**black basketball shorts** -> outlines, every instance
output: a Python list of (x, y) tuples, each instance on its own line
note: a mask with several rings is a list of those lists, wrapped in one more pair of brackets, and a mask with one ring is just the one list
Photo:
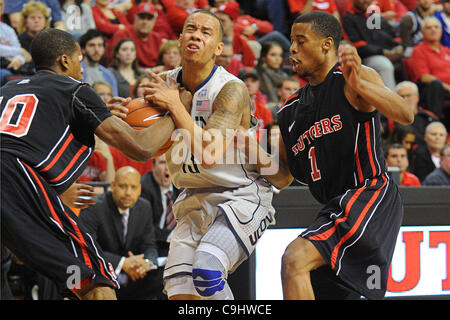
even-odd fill
[(83, 227), (78, 224), (78, 218), (68, 207), (63, 204), (55, 190), (49, 186), (36, 170), (19, 159), (2, 153), (1, 158), (1, 204), (1, 236), (2, 244), (9, 248), (13, 253), (29, 267), (54, 281), (62, 290), (66, 289), (75, 292), (89, 283), (117, 288), (119, 287), (112, 267), (103, 257), (103, 253), (91, 235), (83, 231)]
[(300, 236), (311, 241), (337, 276), (347, 285), (369, 299), (382, 299), (385, 294), (390, 266), (403, 216), (403, 207), (402, 200), (395, 182), (386, 173), (372, 179), (367, 179), (362, 187), (348, 190), (342, 195), (334, 198), (326, 204), (314, 221)]

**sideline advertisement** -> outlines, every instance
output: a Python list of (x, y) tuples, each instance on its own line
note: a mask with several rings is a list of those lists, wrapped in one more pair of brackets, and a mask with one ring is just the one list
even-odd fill
[[(450, 295), (450, 226), (402, 226), (399, 233), (390, 270), (386, 298), (400, 297)], [(300, 235), (304, 228), (297, 228), (293, 229), (267, 229), (256, 247), (255, 257), (256, 261), (255, 266), (256, 300), (282, 300), (282, 291), (280, 274), (281, 266), (281, 258), (288, 244)], [(374, 276), (372, 268), (368, 268), (368, 279)]]

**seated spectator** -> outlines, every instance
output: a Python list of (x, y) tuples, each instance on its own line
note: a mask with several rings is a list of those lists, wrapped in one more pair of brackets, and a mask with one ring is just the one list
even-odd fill
[(417, 0), (417, 6), (414, 10), (410, 11), (400, 20), (399, 31), (403, 43), (407, 48), (405, 54), (406, 58), (410, 56), (413, 47), (421, 42), (423, 38), (422, 31), (423, 22), (426, 17), (434, 14), (433, 0)]
[(299, 82), (296, 78), (289, 76), (285, 78), (284, 78), (281, 83), (278, 87), (277, 91), (279, 98), (279, 99), (278, 103), (271, 106), (268, 103), (268, 108), (271, 110), (272, 114), (274, 120), (277, 121), (277, 113), (279, 109), (284, 103), (293, 93), (299, 89), (300, 89), (300, 84)]
[(160, 50), (158, 56), (158, 66), (152, 68), (152, 72), (158, 73), (174, 69), (181, 65), (181, 54), (180, 49), (178, 45), (178, 41), (174, 40), (169, 40), (161, 45)]
[(260, 91), (267, 96), (267, 104), (274, 104), (279, 102), (278, 89), (284, 79), (288, 77), (288, 74), (283, 71), (282, 67), (283, 57), (282, 58), (283, 51), (282, 47), (277, 42), (267, 41), (262, 44), (261, 56), (260, 57), (256, 69), (260, 78)]
[(96, 0), (95, 6), (92, 7), (92, 12), (96, 27), (96, 29), (102, 33), (105, 39), (105, 45), (108, 51), (112, 50), (114, 44), (111, 44), (113, 36), (120, 30), (123, 30), (130, 26), (130, 24), (127, 19), (125, 15), (121, 12), (113, 8), (108, 8), (109, 0)]
[[(16, 34), (15, 30), (7, 24), (0, 21), (0, 86), (3, 86), (7, 81), (8, 77), (12, 76), (15, 73), (19, 73), (22, 66), (27, 62), (28, 63), (32, 61), (31, 56), (26, 50), (22, 48)], [(2, 15), (3, 11), (4, 0), (0, 0), (0, 16)]]
[(427, 17), (424, 22), (422, 30), (423, 36), (423, 41), (414, 47), (410, 60), (408, 64), (413, 66), (412, 74), (414, 82), (418, 83), (421, 96), (425, 106), (439, 117), (443, 122), (444, 118), (443, 104), (445, 100), (450, 100), (450, 48), (443, 46), (440, 42), (442, 31), (441, 23), (434, 17)]
[(65, 25), (67, 31), (78, 41), (82, 34), (86, 32), (90, 29), (95, 29), (96, 25), (93, 16), (91, 6), (82, 0), (59, 0), (61, 5), (62, 19)]
[(135, 41), (139, 66), (144, 68), (155, 67), (158, 62), (158, 53), (163, 39), (163, 35), (154, 31), (153, 30), (158, 15), (155, 6), (150, 3), (141, 3), (137, 11), (133, 25), (119, 31), (114, 35), (112, 44), (114, 45), (121, 39), (126, 38), (130, 38)]
[(260, 78), (258, 73), (255, 68), (245, 67), (239, 71), (238, 78), (244, 81), (248, 90), (251, 100), (251, 114), (258, 119), (258, 141), (262, 131), (260, 130), (264, 129), (267, 124), (273, 121), (273, 117), (271, 112), (265, 105), (261, 100), (257, 99), (257, 94), (260, 90), (259, 91)]
[[(157, 16), (154, 28), (153, 30), (158, 33), (162, 34), (163, 38), (170, 40), (175, 40), (178, 38), (178, 34), (174, 32), (170, 24), (163, 6), (156, 1), (155, 5)], [(151, 0), (134, 0), (132, 6), (126, 13), (127, 18), (131, 25), (133, 25), (135, 16), (140, 7), (138, 6), (142, 3), (151, 3)]]
[(113, 90), (110, 84), (104, 81), (97, 81), (92, 84), (92, 87), (97, 93), (105, 103), (106, 103), (112, 99), (113, 97)]
[(440, 158), (440, 167), (435, 169), (429, 174), (428, 174), (423, 182), (423, 185), (450, 186), (450, 143), (447, 143), (441, 151)]
[(175, 34), (180, 34), (182, 31), (184, 23), (187, 17), (193, 12), (198, 9), (208, 9), (209, 5), (208, 0), (158, 0), (163, 6), (167, 16), (170, 25)]
[(435, 168), (440, 167), (440, 155), (441, 151), (446, 143), (447, 133), (445, 126), (440, 122), (433, 122), (427, 126), (425, 133), (425, 137), (426, 147), (419, 147), (413, 151), (413, 164), (411, 170), (420, 180), (421, 182), (425, 179), (428, 174), (432, 172)]
[(334, 0), (313, 0), (315, 1), (309, 0), (288, 0), (288, 4), (290, 11), (293, 16), (297, 16), (308, 12), (315, 11), (322, 11), (327, 12), (332, 15), (336, 17), (336, 19), (340, 20), (340, 16), (336, 5)]
[[(10, 25), (18, 32), (22, 23), (22, 11), (24, 7), (30, 0), (9, 0), (4, 2), (5, 4), (4, 13), (8, 15)], [(44, 4), (48, 7), (51, 14), (51, 24), (50, 26), (58, 29), (65, 30), (65, 25), (62, 19), (61, 9), (60, 4), (58, 0), (37, 0)]]
[[(382, 17), (378, 16), (372, 17), (373, 13), (366, 14), (370, 3), (368, 0), (353, 0), (352, 5), (342, 18), (342, 22), (345, 35), (348, 39), (357, 49), (363, 64), (375, 69), (381, 76), (386, 86), (392, 90), (395, 90), (396, 81), (394, 64), (401, 69), (401, 58), (403, 54), (403, 48), (400, 43), (395, 40), (395, 32), (386, 20)], [(374, 22), (379, 22), (379, 26), (373, 28)]]
[(117, 170), (114, 180), (111, 184), (111, 191), (99, 196), (96, 204), (90, 206), (80, 212), (79, 219), (102, 249), (108, 262), (112, 264), (118, 277), (120, 289), (116, 289), (117, 300), (149, 300), (159, 295), (162, 289), (154, 278), (158, 255), (153, 224), (152, 207), (148, 201), (140, 197), (141, 191), (140, 174), (134, 169), (130, 167), (124, 167)]
[[(394, 1), (388, 0), (374, 0), (372, 1), (371, 2), (370, 7), (374, 7), (377, 8), (377, 13), (379, 13), (389, 24), (393, 25), (396, 21), (396, 14)], [(348, 2), (352, 2), (351, 0)]]
[(134, 40), (127, 38), (125, 38), (118, 41), (114, 47), (112, 62), (108, 69), (112, 72), (116, 79), (118, 88), (118, 95), (121, 97), (126, 98), (131, 95), (130, 86), (134, 86), (138, 77), (145, 73), (144, 69), (138, 67), (136, 52), (136, 46)]
[(144, 88), (140, 87), (140, 84), (147, 84), (151, 83), (151, 78), (149, 75), (145, 74), (143, 75), (142, 75), (137, 79), (135, 84), (133, 87), (131, 97), (134, 98), (143, 98), (144, 96)]
[(440, 21), (442, 28), (443, 32), (441, 42), (443, 45), (450, 48), (450, 0), (440, 0), (443, 6), (443, 10), (439, 11), (436, 11), (435, 14), (436, 18)]
[(49, 27), (50, 25), (50, 14), (47, 7), (43, 3), (36, 1), (29, 1), (24, 7), (22, 11), (22, 22), (19, 31), (19, 35), (18, 37), (22, 47), (30, 53), (31, 42), (36, 35), (41, 31)]
[[(238, 38), (242, 35), (248, 40), (252, 41), (252, 40), (256, 41), (261, 45), (265, 42), (269, 41), (278, 42), (283, 49), (283, 58), (287, 59), (289, 55), (290, 46), (291, 44), (289, 40), (286, 36), (279, 32), (274, 30), (273, 25), (269, 21), (257, 19), (250, 15), (239, 15), (234, 13), (234, 25), (233, 29), (234, 35), (233, 43), (236, 44), (234, 39)], [(219, 11), (227, 10), (227, 7), (233, 6), (234, 2), (227, 2), (224, 9), (219, 9)], [(239, 13), (239, 6), (237, 6), (237, 10)], [(259, 55), (255, 56), (258, 60)], [(235, 54), (237, 51), (235, 48)]]
[(395, 126), (390, 134), (387, 139), (384, 140), (383, 145), (384, 149), (394, 144), (400, 144), (407, 149), (407, 152), (409, 164), (413, 164), (413, 151), (417, 148), (416, 139), (416, 135), (415, 131), (413, 127), (409, 125), (403, 125), (396, 123)]
[(104, 58), (105, 50), (105, 44), (103, 34), (99, 31), (95, 29), (90, 29), (80, 37), (80, 42), (81, 51), (85, 58), (82, 62), (82, 66), (84, 70), (83, 77), (83, 81), (92, 84), (98, 81), (108, 82), (111, 86), (113, 90), (113, 97), (118, 95), (117, 81), (111, 71), (110, 71), (99, 62)]
[(240, 70), (245, 67), (239, 59), (235, 57), (232, 43), (229, 39), (225, 38), (223, 40), (224, 46), (222, 51), (220, 55), (216, 57), (216, 65), (221, 66), (234, 75), (237, 76), (239, 71)]
[[(141, 197), (148, 200), (152, 204), (153, 214), (153, 221), (155, 232), (155, 236), (158, 249), (158, 257), (167, 257), (170, 243), (169, 237), (173, 231), (176, 223), (173, 219), (172, 205), (177, 198), (180, 192), (172, 183), (165, 157), (165, 155), (162, 155), (153, 159), (153, 171), (145, 173), (141, 178), (142, 190)], [(161, 285), (163, 282), (163, 275), (164, 267), (159, 267), (158, 271), (160, 275), (159, 280)]]
[[(419, 105), (419, 90), (416, 84), (410, 81), (403, 81), (396, 86), (396, 92), (402, 97), (410, 104), (414, 111), (414, 122), (409, 126), (414, 130), (415, 138), (416, 143), (421, 146), (425, 146), (424, 136), (427, 125), (435, 121), (439, 121), (438, 117), (430, 111), (420, 106)], [(399, 126), (396, 123), (395, 126)]]
[(388, 147), (386, 151), (386, 164), (391, 167), (398, 167), (400, 170), (400, 186), (420, 186), (421, 184), (418, 178), (413, 173), (408, 172), (409, 162), (408, 158), (407, 149), (402, 145), (397, 143)]
[(233, 55), (245, 66), (253, 67), (256, 63), (261, 51), (261, 45), (256, 41), (247, 39), (245, 36), (235, 36), (234, 29), (235, 21), (240, 14), (239, 5), (236, 1), (231, 1), (218, 7), (215, 14), (219, 19), (221, 21), (224, 32), (223, 40), (228, 41), (232, 43)]

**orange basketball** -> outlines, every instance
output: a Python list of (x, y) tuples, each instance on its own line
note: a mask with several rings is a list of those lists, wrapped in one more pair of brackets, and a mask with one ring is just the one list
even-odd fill
[[(140, 130), (151, 126), (162, 118), (166, 113), (166, 111), (162, 109), (142, 98), (135, 98), (126, 106), (129, 110), (127, 117), (123, 120), (135, 129)], [(158, 157), (166, 152), (172, 145), (173, 141), (169, 138), (168, 140), (159, 150), (152, 158)]]

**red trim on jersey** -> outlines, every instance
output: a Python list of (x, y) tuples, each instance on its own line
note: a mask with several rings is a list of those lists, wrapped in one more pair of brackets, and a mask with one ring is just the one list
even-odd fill
[(44, 197), (52, 215), (53, 219), (58, 223), (60, 227), (64, 230), (63, 226), (51, 203), (47, 194), (40, 180), (32, 168), (28, 166), (25, 162), (21, 161), (22, 164), (27, 167), (29, 171), (33, 176), (39, 187), (44, 196)]
[[(343, 243), (347, 241), (351, 237), (352, 237), (360, 226), (367, 213), (372, 206), (381, 191), (387, 184), (387, 179), (382, 175), (384, 182), (381, 188), (376, 191), (375, 192), (369, 201), (366, 205), (356, 221), (350, 230), (341, 238), (339, 242), (334, 248), (331, 255), (331, 268), (334, 269), (339, 250)], [(370, 186), (374, 186), (378, 180), (374, 179)]]
[(369, 160), (372, 170), (372, 177), (376, 176), (376, 170), (373, 158), (372, 150), (372, 146), (370, 136), (370, 125), (368, 120), (365, 124), (366, 136), (366, 140), (367, 150), (369, 158)]
[[(349, 213), (354, 203), (358, 198), (360, 195), (367, 187), (360, 187), (350, 199), (345, 208), (345, 213), (344, 217), (335, 220), (334, 222), (334, 226), (327, 230), (319, 234), (309, 237), (308, 238), (308, 239), (313, 240), (326, 240), (334, 233), (337, 228), (338, 224), (347, 220), (348, 216)], [(376, 179), (373, 179), (372, 183), (371, 181), (371, 186), (375, 184), (376, 184)]]
[(298, 92), (297, 94), (295, 94), (292, 96), (286, 99), (286, 100), (283, 105), (280, 106), (278, 112), (282, 110), (286, 105), (288, 102), (299, 96)]
[(92, 270), (92, 264), (86, 249), (87, 245), (88, 246), (83, 237), (81, 232), (76, 224), (68, 214), (67, 214), (65, 210), (64, 213), (70, 222), (75, 231), (77, 236), (73, 236), (77, 241), (78, 239), (82, 252), (83, 256), (87, 266), (91, 268)]
[(364, 180), (361, 166), (359, 156), (358, 146), (356, 146), (355, 159), (356, 164), (357, 168), (358, 175), (359, 181), (359, 183), (362, 183)]
[(66, 140), (63, 145), (54, 158), (46, 167), (40, 170), (41, 172), (45, 172), (51, 169), (55, 163), (56, 163), (67, 148), (70, 143), (73, 139), (74, 137), (72, 133), (71, 133)]
[[(85, 242), (80, 240), (76, 236), (64, 229), (63, 225), (52, 204), (47, 193), (40, 180), (32, 168), (27, 165), (26, 163), (22, 162), (29, 170), (33, 176), (39, 187), (44, 196), (45, 200), (54, 220), (58, 223), (61, 228), (62, 229), (67, 232), (73, 237), (75, 241), (79, 243), (86, 263), (91, 269), (92, 267), (91, 262), (86, 250), (85, 246), (87, 246)], [(82, 238), (81, 233), (76, 225), (74, 225), (73, 220), (69, 218), (72, 225)], [(68, 214), (64, 212), (67, 215)]]
[(48, 181), (53, 182), (60, 180), (73, 166), (80, 156), (87, 148), (86, 146), (82, 146), (74, 156), (70, 163), (67, 166), (60, 175), (59, 175), (55, 178)]

